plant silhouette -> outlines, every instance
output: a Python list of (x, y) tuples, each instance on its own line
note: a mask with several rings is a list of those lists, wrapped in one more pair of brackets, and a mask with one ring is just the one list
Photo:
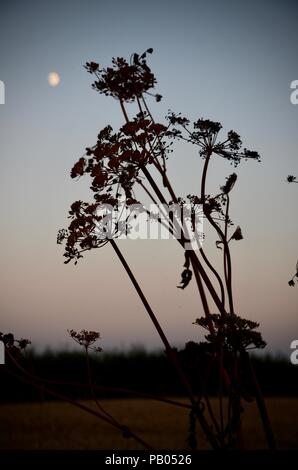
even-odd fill
[[(240, 163), (251, 160), (259, 163), (260, 157), (257, 152), (243, 147), (240, 136), (233, 129), (224, 134), (221, 124), (202, 117), (193, 122), (179, 113), (169, 111), (164, 123), (156, 122), (148, 103), (153, 98), (158, 104), (163, 97), (154, 91), (157, 81), (147, 62), (148, 55), (154, 52), (151, 48), (141, 54), (133, 53), (128, 61), (121, 57), (113, 58), (111, 67), (101, 68), (97, 62), (87, 62), (85, 68), (95, 79), (92, 85), (94, 90), (118, 101), (125, 122), (116, 132), (109, 124), (99, 132), (96, 141), (74, 165), (70, 176), (75, 179), (85, 176), (91, 178), (92, 202), (74, 201), (69, 212), (69, 227), (58, 232), (57, 242), (65, 246), (65, 263), (78, 262), (86, 252), (110, 244), (132, 283), (163, 344), (166, 353), (189, 400), (189, 429), (187, 441), (190, 448), (197, 449), (196, 424), (200, 426), (212, 449), (243, 447), (242, 423), (243, 401), (256, 401), (269, 448), (275, 448), (275, 441), (263, 397), (250, 359), (249, 350), (264, 348), (266, 344), (258, 330), (259, 324), (241, 316), (235, 306), (233, 289), (232, 246), (243, 239), (242, 229), (234, 225), (230, 217), (230, 201), (238, 175), (233, 171), (215, 194), (209, 194), (207, 187), (208, 170), (220, 157), (236, 168)], [(120, 250), (117, 239), (131, 230), (126, 220), (119, 219), (114, 225), (108, 223), (101, 208), (112, 207), (116, 214), (120, 212), (120, 199), (124, 197), (126, 210), (135, 210), (135, 217), (141, 212), (154, 219), (154, 216), (136, 194), (142, 194), (161, 207), (161, 211), (155, 218), (177, 241), (185, 256), (179, 288), (184, 289), (192, 282), (196, 283), (199, 300), (205, 315), (194, 320), (194, 327), (203, 328), (206, 332), (204, 342), (188, 342), (183, 350), (178, 351), (171, 344), (135, 275)], [(203, 165), (200, 177), (200, 190), (198, 194), (189, 194), (184, 198), (179, 196), (170, 181), (168, 168), (175, 140), (196, 147)], [(120, 423), (103, 409), (96, 396), (88, 354), (89, 347), (99, 338), (99, 333), (84, 330), (80, 333), (70, 330), (70, 336), (85, 349), (89, 386), (93, 397), (98, 406), (97, 416), (123, 432), (124, 437), (132, 437), (146, 447), (151, 448), (137, 434)], [(204, 220), (214, 231), (217, 238), (215, 250), (222, 261), (222, 270), (217, 269), (203, 248), (196, 227), (198, 207)], [(208, 392), (208, 379), (211, 370), (217, 370), (219, 418), (215, 414)], [(32, 380), (37, 387), (45, 386), (37, 378), (25, 372), (25, 380)], [(11, 353), (11, 359), (17, 367), (22, 368)], [(134, 106), (134, 114), (131, 118), (128, 109)], [(184, 216), (191, 223), (185, 224)]]
[[(85, 251), (110, 243), (128, 274), (164, 345), (167, 355), (172, 362), (191, 402), (189, 442), (195, 447), (194, 430), (197, 419), (213, 448), (234, 446), (241, 432), (241, 400), (256, 398), (269, 445), (272, 449), (275, 444), (265, 406), (251, 364), (247, 350), (254, 348), (263, 348), (265, 344), (260, 333), (256, 330), (259, 325), (236, 314), (233, 299), (231, 243), (243, 239), (240, 226), (230, 232), (232, 224), (230, 217), (230, 195), (237, 180), (237, 173), (232, 173), (216, 195), (209, 195), (206, 189), (209, 165), (218, 157), (225, 158), (236, 168), (243, 160), (261, 161), (258, 153), (242, 147), (240, 136), (233, 129), (221, 138), (221, 123), (201, 118), (191, 124), (189, 119), (173, 112), (169, 112), (165, 123), (155, 122), (146, 98), (153, 96), (158, 103), (162, 97), (152, 91), (156, 84), (156, 79), (147, 63), (147, 55), (153, 53), (152, 48), (140, 55), (133, 53), (129, 62), (122, 58), (113, 58), (111, 67), (101, 69), (98, 63), (87, 62), (85, 67), (95, 78), (92, 88), (100, 93), (118, 100), (125, 122), (116, 133), (109, 124), (99, 132), (96, 144), (86, 149), (86, 154), (72, 167), (71, 178), (90, 175), (94, 201), (90, 203), (77, 201), (72, 205), (69, 214), (71, 221), (68, 229), (59, 232), (58, 243), (65, 242), (65, 264), (72, 260), (76, 263)], [(205, 315), (193, 323), (207, 329), (206, 342), (186, 345), (185, 351), (176, 352), (170, 344), (143, 292), (115, 240), (122, 230), (118, 225), (113, 233), (106, 230), (106, 236), (98, 237), (98, 229), (102, 220), (99, 210), (102, 204), (107, 203), (118, 209), (117, 197), (124, 193), (127, 207), (137, 203), (146, 211), (145, 207), (136, 197), (136, 186), (155, 202), (170, 206), (174, 204), (183, 208), (186, 202), (190, 205), (190, 217), (195, 219), (195, 210), (198, 205), (202, 206), (203, 216), (216, 232), (218, 239), (216, 244), (223, 259), (223, 276), (216, 270), (201, 246), (197, 252), (189, 247), (189, 235), (181, 218), (171, 215), (166, 220), (167, 228), (175, 237), (186, 254), (179, 288), (185, 289), (194, 276)], [(196, 146), (203, 161), (200, 193), (187, 196), (186, 200), (178, 196), (169, 180), (167, 167), (174, 139)], [(219, 375), (219, 391), (220, 423), (215, 420), (206, 392), (209, 367), (217, 367)], [(187, 371), (183, 360), (186, 356), (193, 363), (202, 386), (202, 394), (198, 397), (194, 396)], [(223, 394), (228, 394), (228, 420), (224, 421)], [(134, 103), (136, 107), (136, 116), (129, 117), (126, 103)], [(207, 419), (202, 406), (203, 400), (207, 401), (210, 423)], [(219, 313), (211, 313), (208, 296)], [(198, 367), (198, 363), (209, 364), (205, 371)], [(153, 177), (151, 168), (157, 172), (158, 177)]]

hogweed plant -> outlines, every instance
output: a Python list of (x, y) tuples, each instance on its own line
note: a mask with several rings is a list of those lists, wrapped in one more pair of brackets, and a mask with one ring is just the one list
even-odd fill
[[(123, 126), (115, 132), (109, 124), (99, 132), (96, 141), (75, 164), (70, 173), (74, 180), (86, 175), (91, 177), (92, 202), (74, 201), (69, 212), (69, 227), (58, 232), (57, 242), (65, 246), (65, 263), (78, 262), (85, 252), (110, 244), (130, 279), (151, 320), (189, 400), (187, 405), (162, 397), (154, 398), (169, 403), (174, 407), (183, 406), (189, 409), (189, 431), (187, 439), (190, 448), (197, 449), (196, 426), (200, 426), (212, 449), (243, 447), (242, 418), (244, 401), (256, 401), (269, 449), (275, 448), (275, 442), (266, 408), (250, 358), (249, 350), (265, 348), (265, 343), (258, 329), (259, 324), (241, 316), (234, 302), (231, 247), (243, 239), (241, 228), (234, 226), (230, 217), (230, 201), (234, 186), (237, 182), (237, 175), (234, 170), (214, 195), (208, 192), (207, 179), (210, 166), (215, 165), (218, 158), (225, 159), (235, 167), (247, 160), (261, 161), (258, 153), (244, 148), (239, 135), (232, 130), (224, 134), (220, 123), (201, 118), (192, 123), (185, 117), (170, 111), (163, 123), (156, 122), (149, 106), (149, 100), (161, 101), (162, 96), (154, 92), (156, 78), (147, 63), (147, 56), (154, 51), (150, 48), (142, 54), (132, 54), (129, 61), (122, 58), (114, 58), (110, 67), (101, 69), (98, 63), (86, 62), (85, 69), (96, 78), (92, 86), (95, 91), (118, 100), (124, 120)], [(154, 221), (175, 239), (183, 251), (185, 259), (178, 288), (185, 289), (191, 281), (196, 283), (199, 301), (205, 315), (194, 320), (194, 326), (205, 329), (205, 342), (188, 342), (180, 352), (171, 345), (143, 290), (120, 249), (117, 240), (131, 234), (135, 220), (145, 215), (149, 221)], [(200, 177), (200, 190), (198, 194), (189, 194), (184, 198), (178, 195), (169, 179), (168, 170), (174, 140), (196, 147), (203, 165)], [(89, 358), (89, 350), (99, 338), (99, 333), (83, 331), (79, 333), (69, 330), (70, 336), (85, 349), (89, 388), (98, 407), (96, 412), (85, 409), (123, 432), (124, 436), (133, 438), (147, 449), (152, 447), (101, 407), (97, 396), (100, 387), (94, 385)], [(200, 218), (214, 230), (217, 238), (215, 249), (222, 260), (222, 270), (216, 267), (201, 244), (202, 234), (196, 229)], [(217, 393), (219, 413), (216, 412), (208, 394), (208, 381), (214, 370), (218, 376), (218, 388)], [(28, 374), (11, 354), (16, 367), (22, 368), (23, 380), (32, 380), (37, 387), (45, 387), (51, 395), (58, 396), (50, 388), (50, 384)], [(142, 195), (151, 201), (157, 213), (140, 201)], [(73, 403), (82, 408), (89, 408), (79, 403)]]
[[(58, 243), (65, 242), (65, 263), (78, 261), (85, 251), (110, 243), (132, 282), (164, 345), (166, 353), (173, 364), (189, 398), (191, 406), (189, 443), (195, 448), (195, 425), (197, 420), (213, 448), (231, 447), (237, 444), (241, 431), (242, 400), (256, 399), (269, 446), (274, 447), (274, 439), (263, 399), (249, 358), (248, 349), (264, 348), (265, 344), (255, 322), (243, 318), (235, 311), (233, 294), (231, 244), (243, 238), (240, 226), (231, 231), (230, 206), (231, 192), (237, 180), (236, 172), (231, 174), (216, 195), (209, 194), (206, 187), (209, 166), (219, 157), (227, 160), (236, 167), (245, 159), (260, 161), (259, 153), (243, 148), (239, 134), (232, 130), (221, 138), (221, 123), (201, 118), (193, 123), (179, 114), (169, 112), (165, 123), (156, 122), (148, 105), (148, 98), (153, 97), (158, 103), (162, 96), (153, 92), (157, 80), (147, 63), (147, 54), (152, 52), (152, 48), (140, 55), (133, 53), (129, 62), (122, 58), (113, 58), (111, 67), (101, 69), (98, 63), (86, 62), (85, 69), (96, 78), (92, 87), (101, 94), (111, 96), (119, 102), (124, 119), (124, 125), (115, 133), (109, 124), (99, 132), (95, 145), (86, 149), (86, 154), (78, 160), (71, 172), (72, 179), (89, 174), (94, 199), (91, 203), (79, 201), (73, 202), (69, 215), (71, 221), (68, 229), (58, 232)], [(101, 210), (103, 205), (109, 204), (119, 213), (119, 197), (124, 196), (126, 208), (137, 205), (139, 213), (144, 211), (150, 216), (150, 212), (136, 196), (137, 189), (163, 208), (157, 218), (159, 223), (165, 225), (184, 251), (185, 261), (180, 287), (185, 289), (194, 276), (205, 317), (195, 319), (194, 324), (206, 329), (205, 343), (187, 343), (184, 351), (177, 353), (170, 344), (141, 287), (120, 250), (116, 240), (125, 231), (130, 231), (126, 220), (119, 220), (112, 227), (107, 224), (106, 218)], [(203, 163), (199, 194), (189, 194), (185, 199), (178, 196), (168, 177), (167, 167), (174, 139), (196, 146)], [(216, 244), (223, 261), (223, 274), (219, 273), (200, 244), (198, 250), (193, 249), (190, 239), (198, 238), (195, 227), (185, 223), (183, 212), (185, 205), (188, 210), (187, 215), (191, 222), (196, 220), (196, 208), (200, 206), (203, 217), (215, 231), (218, 239)], [(220, 419), (216, 419), (206, 392), (210, 370), (215, 367), (218, 371), (219, 381), (218, 392)], [(202, 386), (199, 394), (194, 394), (184, 361), (191, 361)], [(135, 115), (131, 117), (128, 112), (128, 102), (135, 105)], [(223, 395), (228, 395), (227, 405), (228, 411), (224, 412)], [(216, 314), (210, 308), (209, 297)], [(182, 211), (176, 211), (177, 205)]]

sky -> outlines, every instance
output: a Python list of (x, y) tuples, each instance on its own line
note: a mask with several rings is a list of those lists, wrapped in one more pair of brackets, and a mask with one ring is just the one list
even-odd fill
[[(149, 47), (155, 49), (149, 63), (157, 79), (156, 91), (164, 97), (159, 104), (152, 100), (151, 108), (157, 120), (163, 122), (169, 108), (194, 120), (203, 117), (222, 122), (224, 132), (233, 129), (240, 134), (246, 147), (259, 151), (263, 161), (242, 163), (237, 169), (238, 180), (232, 195), (231, 212), (233, 221), (241, 226), (244, 239), (233, 246), (233, 280), (236, 310), (240, 315), (258, 321), (269, 351), (289, 355), (291, 341), (298, 338), (298, 286), (291, 288), (286, 284), (294, 272), (298, 257), (297, 186), (286, 183), (287, 174), (298, 175), (297, 150), (298, 105), (291, 104), (291, 81), (298, 79), (297, 47), (298, 41), (297, 15), (298, 5), (295, 0), (232, 1), (114, 1), (88, 0), (32, 1), (0, 0), (0, 80), (5, 84), (5, 104), (0, 104), (0, 202), (1, 208), (0, 331), (31, 339), (34, 346), (56, 348), (73, 347), (66, 329), (100, 331), (104, 350), (142, 346), (151, 349), (163, 347), (125, 272), (110, 246), (88, 253), (77, 266), (63, 264), (63, 249), (56, 244), (57, 230), (68, 225), (67, 213), (72, 202), (80, 199), (90, 201), (92, 196), (87, 178), (75, 181), (70, 178), (70, 170), (87, 146), (94, 145), (99, 130), (109, 123), (115, 130), (124, 123), (116, 100), (98, 94), (91, 88), (92, 78), (83, 67), (86, 61), (94, 60), (107, 67), (115, 56), (129, 57), (134, 52), (142, 52)], [(123, 241), (118, 243), (156, 313), (172, 344), (181, 347), (189, 340), (200, 341), (205, 333), (192, 322), (203, 314), (201, 304), (193, 282), (186, 290), (177, 289), (184, 260), (183, 252), (176, 242), (159, 240)], [(194, 149), (178, 144), (168, 163), (170, 177), (179, 196), (198, 192), (202, 162)], [(211, 166), (206, 188), (215, 194), (233, 170), (226, 161), (218, 159)], [(210, 257), (219, 266), (219, 254), (211, 235), (206, 237), (205, 246)], [(58, 86), (50, 87), (47, 80), (48, 73), (58, 72), (61, 80)], [(135, 109), (129, 105), (128, 110), (132, 117)]]

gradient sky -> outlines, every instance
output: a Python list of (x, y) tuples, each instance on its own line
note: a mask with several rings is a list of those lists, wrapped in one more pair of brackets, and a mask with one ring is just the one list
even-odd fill
[[(153, 1), (32, 1), (0, 0), (0, 78), (6, 86), (6, 103), (0, 106), (0, 141), (1, 267), (0, 280), (1, 316), (0, 331), (12, 331), (19, 337), (28, 337), (38, 346), (62, 347), (70, 343), (66, 330), (87, 328), (101, 332), (103, 349), (142, 344), (149, 348), (160, 347), (160, 341), (118, 260), (109, 246), (87, 254), (77, 266), (63, 264), (63, 249), (56, 245), (57, 229), (67, 226), (67, 212), (74, 199), (90, 200), (92, 196), (87, 179), (77, 182), (70, 179), (68, 172), (87, 147), (94, 144), (99, 130), (109, 123), (116, 129), (123, 121), (117, 101), (97, 94), (91, 88), (92, 77), (82, 67), (87, 60), (96, 60), (103, 66), (109, 65), (113, 56), (129, 57), (132, 52), (142, 52), (149, 47), (155, 48), (149, 62), (158, 80), (156, 90), (164, 96), (161, 103), (152, 102), (152, 109), (157, 119), (162, 120), (170, 108), (194, 119), (205, 117), (220, 121), (227, 132), (231, 128), (240, 133), (246, 147), (260, 151), (263, 163), (247, 162), (237, 168), (238, 180), (232, 198), (232, 219), (243, 228), (244, 240), (235, 244), (233, 251), (235, 297), (237, 313), (261, 322), (261, 330), (270, 350), (288, 354), (290, 342), (298, 337), (298, 286), (291, 288), (286, 284), (294, 270), (297, 257), (297, 186), (285, 183), (287, 174), (298, 174), (297, 151), (298, 106), (290, 103), (290, 83), (298, 77), (297, 49), (298, 41), (298, 1)], [(174, 241), (120, 241), (119, 245), (144, 289), (171, 341), (180, 347), (188, 340), (202, 339), (203, 332), (191, 323), (203, 313), (193, 284), (184, 291), (177, 289), (184, 260), (182, 251)], [(179, 195), (197, 192), (202, 164), (195, 150), (178, 145), (177, 152), (169, 162), (169, 172)], [(227, 162), (218, 160), (211, 168), (208, 183), (209, 192), (216, 191), (233, 170)], [(61, 83), (55, 88), (48, 87), (47, 76), (52, 70), (60, 73)], [(206, 247), (214, 261), (218, 254), (211, 239)]]

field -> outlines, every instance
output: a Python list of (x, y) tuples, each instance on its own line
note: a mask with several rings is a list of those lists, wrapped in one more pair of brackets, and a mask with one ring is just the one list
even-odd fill
[[(120, 432), (93, 416), (76, 408), (72, 405), (59, 402), (40, 402), (42, 403), (8, 404), (0, 405), (0, 449), (16, 449), (137, 449), (142, 448), (132, 439), (124, 439)], [(122, 423), (128, 426), (157, 449), (177, 449), (187, 448), (186, 441), (188, 425), (188, 410), (183, 408), (174, 408), (170, 405), (146, 399), (116, 399), (101, 401), (102, 405)], [(298, 398), (280, 398), (276, 397), (266, 400), (279, 448), (298, 449)], [(260, 449), (265, 448), (265, 443), (255, 404), (246, 404), (243, 423), (243, 433), (245, 437), (245, 448), (250, 449)], [(198, 433), (199, 449), (207, 449), (208, 445), (202, 435)], [(80, 402), (94, 407), (90, 402)]]

